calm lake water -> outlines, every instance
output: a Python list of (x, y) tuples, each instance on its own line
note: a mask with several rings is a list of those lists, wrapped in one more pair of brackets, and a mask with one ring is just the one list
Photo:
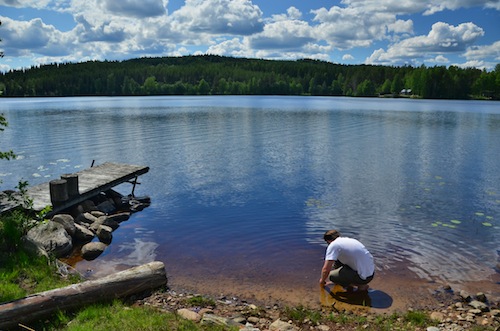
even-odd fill
[[(424, 280), (457, 284), (465, 282), (494, 279), (500, 256), (500, 108), (499, 102), (297, 97), (160, 97), (0, 99), (0, 110), (7, 118), (10, 126), (0, 134), (1, 150), (14, 149), (19, 159), (0, 162), (0, 189), (13, 189), (21, 177), (36, 185), (91, 166), (93, 159), (98, 164), (109, 161), (150, 166), (150, 172), (143, 176), (135, 194), (151, 196), (152, 204), (116, 230), (112, 244), (100, 258), (91, 262), (79, 261), (75, 267), (85, 273), (97, 275), (155, 260), (165, 261), (170, 282), (198, 288), (211, 279), (243, 286), (265, 283), (287, 282), (297, 285), (317, 286), (325, 248), (321, 237), (325, 230), (334, 228), (365, 243), (375, 256), (378, 273), (389, 273), (404, 269)], [(130, 193), (131, 185), (122, 185), (117, 189), (124, 194)]]

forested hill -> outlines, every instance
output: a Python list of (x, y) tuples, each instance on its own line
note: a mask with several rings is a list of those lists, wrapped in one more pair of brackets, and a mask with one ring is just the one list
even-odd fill
[(404, 94), (423, 98), (468, 99), (473, 98), (500, 99), (500, 64), (496, 66), (496, 70), (489, 72), (471, 68), (464, 69), (454, 66), (448, 68), (440, 66), (432, 67), (398, 67), (363, 65), (344, 65), (314, 60), (285, 61), (223, 57), (210, 55), (199, 56), (144, 58), (122, 61), (89, 62), (45, 65), (29, 69), (6, 72), (0, 75), (0, 95), (5, 96), (44, 96), (127, 95), (218, 95), (226, 94), (237, 95), (298, 95), (361, 96), (396, 95)]

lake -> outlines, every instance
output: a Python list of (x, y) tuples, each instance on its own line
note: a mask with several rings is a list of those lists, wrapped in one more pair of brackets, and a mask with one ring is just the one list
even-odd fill
[[(317, 301), (317, 287), (326, 246), (321, 238), (325, 230), (334, 228), (363, 242), (376, 258), (377, 276), (373, 284), (388, 291), (383, 279), (396, 279), (427, 284), (450, 284), (459, 287), (477, 283), (485, 293), (499, 294), (500, 230), (500, 106), (499, 102), (319, 97), (198, 96), (194, 97), (105, 97), (0, 99), (0, 109), (10, 124), (0, 135), (1, 151), (13, 149), (18, 155), (16, 160), (0, 161), (1, 190), (14, 188), (22, 177), (33, 185), (90, 167), (94, 159), (97, 164), (109, 161), (150, 166), (150, 172), (142, 176), (135, 194), (151, 196), (151, 206), (135, 214), (115, 231), (113, 242), (102, 256), (91, 262), (77, 260), (75, 267), (90, 278), (155, 260), (165, 261), (170, 284), (201, 292), (249, 294), (259, 297), (294, 297), (305, 302)], [(131, 193), (131, 185), (122, 185), (116, 189), (125, 194)]]

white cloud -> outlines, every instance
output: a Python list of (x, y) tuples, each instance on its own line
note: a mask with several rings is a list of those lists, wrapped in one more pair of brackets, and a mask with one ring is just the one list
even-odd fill
[(397, 14), (407, 14), (424, 13), (425, 15), (429, 15), (446, 10), (455, 10), (461, 8), (481, 7), (486, 8), (492, 8), (500, 11), (500, 1), (496, 0), (421, 0), (417, 1), (411, 0), (342, 0), (341, 3), (350, 8), (362, 8), (369, 12), (374, 12), (378, 11)]
[(492, 58), (496, 61), (500, 61), (500, 41), (497, 41), (490, 45), (478, 46), (472, 46), (468, 48), (464, 54), (464, 57), (469, 60), (477, 60), (485, 58)]
[(405, 33), (412, 34), (413, 32), (413, 21), (411, 20), (396, 20), (395, 22), (387, 25), (388, 31), (400, 34)]
[(296, 20), (281, 20), (276, 22), (266, 24), (263, 31), (250, 37), (249, 38), (250, 47), (257, 50), (274, 49), (280, 49), (284, 50), (295, 49), (299, 50), (300, 48), (314, 40), (311, 28), (307, 22)]
[(39, 9), (44, 9), (41, 13), (62, 12), (73, 17), (73, 25), (58, 28), (58, 23), (47, 24), (41, 19), (23, 21), (0, 17), (3, 24), (0, 31), (3, 41), (0, 45), (7, 55), (2, 61), (7, 62), (8, 57), (38, 58), (37, 62), (84, 61), (88, 59), (118, 59), (145, 56), (185, 55), (191, 52), (216, 54), (241, 57), (255, 57), (285, 59), (298, 58), (315, 58), (329, 61), (340, 56), (332, 52), (336, 49), (349, 50), (349, 54), (344, 55), (344, 60), (351, 60), (351, 54), (361, 58), (357, 50), (375, 45), (378, 49), (367, 59), (366, 63), (389, 64), (415, 63), (419, 61), (433, 61), (439, 63), (450, 57), (445, 54), (463, 55), (468, 62), (488, 59), (488, 65), (495, 59), (500, 60), (499, 50), (500, 42), (485, 46), (472, 46), (485, 32), (473, 23), (466, 23), (455, 26), (439, 22), (434, 25), (428, 35), (414, 36), (414, 26), (419, 22), (413, 15), (430, 14), (445, 10), (474, 7), (494, 8), (500, 10), (500, 0), (342, 0), (339, 5), (312, 10), (305, 15), (295, 7), (288, 7), (285, 12), (265, 17), (255, 0), (186, 0), (181, 8), (169, 14), (166, 10), (170, 0), (0, 0), (0, 5)]
[(74, 33), (80, 42), (84, 43), (96, 41), (120, 42), (126, 39), (127, 35), (124, 26), (113, 21), (101, 22), (97, 25), (95, 24), (93, 25), (88, 22), (83, 15), (75, 16), (75, 20), (77, 21), (77, 26), (74, 30)]
[(442, 64), (449, 63), (449, 59), (448, 59), (442, 55), (439, 55), (435, 57), (435, 58), (427, 60), (427, 62)]
[(427, 2), (427, 9), (424, 13), (424, 15), (429, 15), (446, 10), (455, 10), (461, 8), (469, 8), (475, 6), (486, 8), (492, 8), (500, 11), (500, 2), (497, 0), (446, 0), (442, 1), (432, 0)]
[(2, 25), (2, 45), (5, 49), (5, 53), (11, 56), (18, 56), (25, 55), (29, 53), (36, 53), (44, 55), (50, 55), (67, 54), (69, 51), (69, 39), (67, 34), (59, 31), (54, 26), (45, 24), (42, 20), (38, 18), (27, 21), (16, 21), (5, 17), (1, 17)]
[(345, 54), (342, 56), (342, 60), (353, 60), (354, 58), (355, 57), (350, 54)]
[(493, 68), (495, 64), (488, 64), (483, 61), (477, 60), (471, 60), (473, 61), (468, 61), (464, 63), (458, 63), (453, 65), (463, 68), (477, 68), (483, 70), (488, 70)]
[(285, 14), (280, 14), (272, 15), (272, 17), (270, 21), (274, 21), (291, 20), (297, 20), (301, 19), (302, 15), (302, 12), (295, 7), (292, 6), (287, 9), (287, 13)]
[(457, 26), (453, 26), (442, 22), (438, 22), (433, 25), (431, 30), (428, 35), (422, 36), (418, 36), (406, 39), (392, 45), (385, 51), (381, 49), (374, 51), (371, 56), (367, 58), (366, 63), (371, 64), (399, 64), (411, 62), (417, 59), (427, 56), (437, 55), (449, 53), (457, 53), (464, 50), (473, 43), (480, 37), (484, 35), (484, 31), (479, 27), (472, 23), (463, 23)]
[(327, 41), (335, 47), (342, 49), (349, 49), (355, 47), (367, 47), (373, 44), (374, 41), (388, 39), (387, 32), (398, 32), (401, 30), (408, 33), (412, 23), (398, 20), (394, 14), (377, 11), (368, 11), (364, 8), (358, 7), (350, 8), (343, 8), (334, 6), (327, 10), (324, 8), (312, 11), (315, 16), (313, 20), (319, 24), (315, 27), (317, 37)]
[(118, 1), (114, 0), (105, 0), (103, 2), (106, 9), (110, 12), (116, 15), (121, 15), (129, 17), (136, 17), (141, 18), (148, 17), (161, 16), (167, 13), (162, 0), (122, 0)]
[(225, 40), (215, 45), (209, 47), (206, 53), (208, 54), (225, 56), (244, 57), (253, 57), (254, 53), (250, 49), (247, 44), (241, 41), (240, 38), (234, 38), (227, 40)]
[(254, 5), (248, 0), (186, 0), (185, 5), (171, 15), (173, 21), (183, 29), (193, 32), (213, 34), (244, 35), (249, 35), (262, 30), (263, 25), (262, 18), (263, 13), (258, 6)]
[(53, 1), (51, 0), (0, 0), (0, 4), (1, 6), (5, 6), (21, 8), (45, 8)]

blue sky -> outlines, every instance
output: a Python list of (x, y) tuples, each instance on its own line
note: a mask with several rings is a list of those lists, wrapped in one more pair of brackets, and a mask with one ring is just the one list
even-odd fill
[(453, 65), (491, 70), (500, 62), (500, 0), (344, 0), (338, 1), (268, 0), (32, 0), (0, 0), (1, 39), (0, 48), (6, 54), (0, 61), (0, 72), (50, 63), (79, 62), (93, 60), (121, 60), (138, 57), (177, 56), (199, 54), (214, 54), (228, 56), (273, 59), (289, 59), (310, 58), (344, 64), (412, 65), (417, 66)]

